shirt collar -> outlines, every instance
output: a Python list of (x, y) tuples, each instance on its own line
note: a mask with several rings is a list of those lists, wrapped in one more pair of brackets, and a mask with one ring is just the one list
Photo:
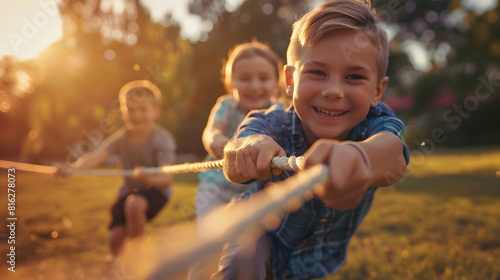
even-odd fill
[(307, 149), (308, 148), (305, 142), (304, 136), (303, 135), (301, 121), (297, 114), (296, 113), (293, 106), (290, 106), (290, 107), (287, 113), (292, 115), (292, 131), (291, 129), (292, 137), (292, 145), (293, 153), (300, 153), (301, 156)]

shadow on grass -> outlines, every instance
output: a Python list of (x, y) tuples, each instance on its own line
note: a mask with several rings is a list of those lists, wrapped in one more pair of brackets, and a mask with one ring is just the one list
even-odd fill
[(396, 191), (406, 193), (425, 193), (449, 197), (466, 196), (466, 197), (485, 196), (489, 196), (500, 197), (500, 178), (469, 175), (450, 175), (448, 176), (424, 177), (420, 178), (412, 177), (407, 178), (402, 182), (397, 183), (394, 187)]

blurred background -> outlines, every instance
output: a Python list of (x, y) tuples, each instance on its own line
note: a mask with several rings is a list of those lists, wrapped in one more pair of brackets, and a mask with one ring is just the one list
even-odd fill
[[(158, 121), (176, 136), (180, 154), (205, 155), (200, 138), (209, 113), (217, 97), (224, 93), (220, 72), (224, 57), (233, 45), (255, 39), (268, 44), (286, 61), (285, 56), (292, 23), (306, 12), (323, 2), (315, 0), (179, 0), (175, 1), (149, 0), (23, 0), (13, 2), (4, 0), (0, 5), (0, 128), (0, 158), (41, 163), (64, 159), (71, 161), (96, 147), (107, 136), (122, 124), (117, 103), (117, 93), (122, 85), (133, 79), (148, 79), (157, 84), (163, 92), (163, 115)], [(430, 154), (437, 147), (491, 146), (500, 144), (500, 36), (499, 5), (497, 0), (381, 0), (374, 3), (390, 39), (389, 85), (383, 99), (407, 125), (405, 136), (408, 146)]]
[[(201, 134), (215, 100), (225, 92), (220, 77), (220, 70), (228, 51), (236, 44), (256, 39), (270, 45), (284, 60), (292, 22), (324, 1), (309, 0), (1, 0), (0, 8), (0, 159), (50, 164), (54, 161), (72, 161), (95, 148), (109, 135), (122, 125), (117, 97), (120, 87), (131, 80), (148, 79), (159, 86), (163, 94), (163, 113), (158, 122), (170, 130), (178, 141), (179, 162), (201, 160), (206, 154), (201, 143)], [(406, 124), (405, 140), (412, 149), (412, 158), (404, 178), (393, 187), (381, 189), (368, 216), (350, 243), (348, 262), (338, 273), (322, 280), (369, 279), (461, 279), (500, 279), (500, 189), (498, 184), (500, 175), (500, 8), (498, 0), (375, 0), (374, 5), (390, 38), (389, 83), (383, 99)], [(128, 269), (113, 270), (102, 265), (107, 249), (108, 208), (117, 191), (119, 177), (73, 176), (61, 181), (52, 175), (20, 172), (16, 178), (18, 228), (16, 234), (16, 253), (19, 271), (13, 274), (6, 269), (0, 269), (0, 279), (142, 279)], [(169, 251), (168, 237), (163, 230), (169, 225), (192, 221), (195, 217), (195, 199), (198, 181), (195, 173), (176, 176), (173, 196), (166, 209), (148, 226), (147, 239), (151, 248)], [(9, 252), (5, 241), (10, 234), (4, 226), (0, 233), (0, 252)], [(0, 212), (0, 220), (7, 221), (7, 191), (1, 191), (0, 198), (6, 208)], [(0, 253), (0, 262), (5, 263), (7, 253)], [(154, 249), (143, 249), (152, 257)], [(154, 262), (155, 258), (144, 258), (145, 262)]]

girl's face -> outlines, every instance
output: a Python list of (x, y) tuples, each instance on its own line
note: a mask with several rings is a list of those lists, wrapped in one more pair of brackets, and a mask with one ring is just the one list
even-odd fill
[(234, 97), (239, 102), (239, 110), (244, 114), (248, 113), (250, 110), (268, 108), (271, 98), (277, 94), (278, 86), (278, 78), (276, 75), (274, 66), (271, 62), (260, 56), (256, 55), (248, 58), (243, 58), (234, 63), (232, 70), (232, 89)]

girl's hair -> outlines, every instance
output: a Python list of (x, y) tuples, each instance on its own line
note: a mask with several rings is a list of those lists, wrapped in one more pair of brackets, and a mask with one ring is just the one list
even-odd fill
[(255, 40), (250, 42), (239, 44), (229, 51), (227, 59), (223, 64), (221, 71), (221, 80), (227, 92), (230, 92), (232, 88), (232, 80), (233, 68), (236, 63), (240, 60), (246, 58), (250, 58), (255, 56), (259, 56), (269, 61), (273, 66), (280, 89), (282, 84), (281, 85), (282, 78), (281, 71), (283, 64), (281, 60), (268, 46)]
[(385, 75), (387, 70), (388, 60), (388, 41), (386, 33), (381, 27), (377, 18), (370, 4), (365, 4), (357, 0), (332, 0), (326, 2), (304, 16), (293, 25), (293, 30), (287, 52), (287, 64), (292, 65), (299, 61), (303, 51), (307, 47), (313, 47), (327, 34), (333, 31), (343, 29), (348, 29), (362, 32), (369, 40), (376, 50), (378, 55), (378, 74), (379, 82)]

